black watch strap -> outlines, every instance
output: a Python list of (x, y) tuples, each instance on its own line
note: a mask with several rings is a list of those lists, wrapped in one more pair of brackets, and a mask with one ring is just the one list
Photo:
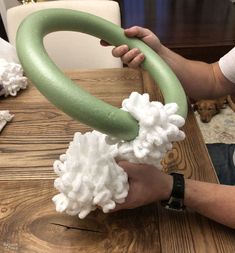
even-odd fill
[(185, 181), (183, 175), (178, 173), (171, 173), (170, 175), (174, 176), (173, 177), (173, 186), (170, 198), (161, 202), (163, 206), (167, 209), (175, 210), (178, 211), (182, 211), (185, 209), (184, 202)]

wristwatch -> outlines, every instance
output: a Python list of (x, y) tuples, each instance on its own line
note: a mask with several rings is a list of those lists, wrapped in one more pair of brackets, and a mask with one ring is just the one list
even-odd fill
[(167, 209), (169, 209), (177, 211), (182, 211), (185, 209), (184, 202), (185, 181), (183, 175), (178, 173), (171, 173), (170, 175), (174, 176), (173, 177), (173, 186), (171, 194), (169, 199), (161, 201), (161, 204)]

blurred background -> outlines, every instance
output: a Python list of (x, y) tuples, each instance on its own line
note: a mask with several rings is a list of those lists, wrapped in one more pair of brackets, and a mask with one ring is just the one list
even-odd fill
[[(235, 6), (231, 0), (116, 0), (120, 4), (122, 25), (124, 28), (136, 25), (142, 26), (148, 28), (158, 35), (163, 44), (184, 56), (193, 59), (203, 60), (208, 62), (212, 62), (217, 60), (235, 45)], [(20, 2), (33, 1), (31, 0), (0, 0), (1, 15), (2, 19), (0, 23), (0, 36), (6, 40), (7, 37), (4, 26), (6, 22), (4, 17), (7, 10), (8, 9), (21, 4)], [(46, 0), (37, 0), (39, 2)]]

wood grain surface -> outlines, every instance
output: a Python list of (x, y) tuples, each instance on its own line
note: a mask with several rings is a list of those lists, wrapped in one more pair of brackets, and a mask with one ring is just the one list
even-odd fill
[[(0, 98), (0, 110), (9, 109), (16, 117), (6, 126), (0, 136), (0, 252), (39, 253), (68, 253), (72, 252), (89, 253), (109, 252), (116, 253), (169, 253), (173, 252), (182, 253), (230, 253), (235, 252), (235, 234), (234, 230), (222, 226), (190, 210), (180, 213), (168, 211), (156, 203), (133, 210), (127, 210), (109, 214), (104, 214), (98, 210), (92, 213), (84, 220), (64, 214), (57, 213), (51, 199), (57, 192), (52, 185), (55, 177), (52, 166), (54, 161), (66, 150), (76, 131), (85, 132), (92, 129), (72, 119), (57, 109), (49, 102), (30, 84), (27, 90), (23, 91), (15, 98)], [(97, 97), (119, 107), (123, 99), (129, 95), (131, 91), (146, 92), (151, 93), (151, 98), (160, 100), (161, 96), (146, 72), (124, 68), (124, 69), (70, 72), (66, 74)], [(165, 171), (180, 171), (187, 177), (209, 182), (217, 183), (217, 179), (200, 132), (191, 110), (184, 128), (187, 138), (183, 142), (175, 144), (173, 150), (169, 152), (163, 162)]]

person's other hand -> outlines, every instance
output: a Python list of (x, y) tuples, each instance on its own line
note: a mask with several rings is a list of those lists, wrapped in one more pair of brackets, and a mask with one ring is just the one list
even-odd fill
[(113, 211), (124, 209), (131, 209), (145, 205), (154, 202), (167, 199), (169, 198), (172, 190), (173, 185), (173, 181), (172, 176), (166, 174), (153, 166), (147, 165), (130, 163), (126, 161), (119, 161), (118, 165), (123, 168), (128, 175), (129, 183), (129, 190), (127, 198), (123, 204), (118, 204)]
[[(135, 48), (129, 50), (129, 47), (126, 45), (122, 45), (115, 47), (112, 51), (113, 57), (120, 57), (123, 63), (128, 65), (129, 67), (136, 68), (140, 66), (140, 65), (143, 61), (145, 57), (144, 55), (139, 49)], [(161, 47), (161, 43), (157, 36), (152, 32), (148, 29), (141, 27), (137, 26), (133, 26), (133, 27), (124, 30), (124, 32), (127, 37), (131, 38), (135, 37), (140, 39), (144, 42), (155, 51), (158, 53), (160, 51)], [(108, 45), (108, 43), (102, 40), (101, 41), (101, 45), (106, 46)]]

